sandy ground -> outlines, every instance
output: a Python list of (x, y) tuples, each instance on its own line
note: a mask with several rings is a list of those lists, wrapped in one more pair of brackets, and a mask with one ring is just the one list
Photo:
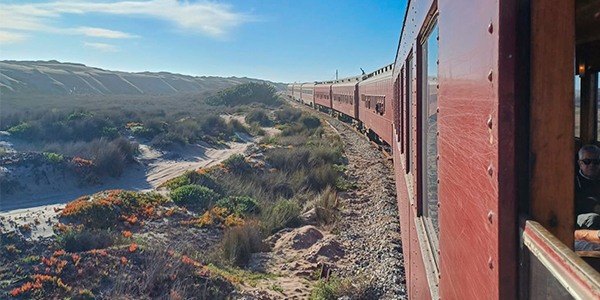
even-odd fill
[[(79, 197), (96, 193), (104, 190), (123, 189), (137, 191), (148, 191), (154, 189), (167, 180), (180, 175), (189, 170), (195, 170), (216, 165), (233, 154), (244, 153), (249, 145), (254, 142), (254, 138), (244, 134), (238, 134), (238, 138), (243, 142), (229, 143), (230, 148), (222, 147), (216, 148), (205, 143), (200, 143), (178, 148), (167, 152), (155, 149), (146, 144), (140, 144), (140, 153), (137, 158), (139, 164), (131, 166), (121, 177), (107, 180), (104, 184), (82, 188), (76, 186), (75, 179), (50, 177), (49, 181), (38, 184), (30, 184), (26, 186), (26, 191), (3, 197), (0, 201), (0, 225), (3, 230), (11, 230), (20, 225), (28, 223), (35, 223), (35, 218), (39, 221), (28, 236), (35, 238), (43, 237), (52, 235), (52, 223), (57, 223), (55, 208), (61, 209), (69, 202)], [(7, 140), (3, 138), (2, 142), (8, 149), (12, 149)], [(16, 170), (23, 173), (22, 177), (27, 178), (27, 169)], [(51, 222), (47, 222), (50, 217)]]

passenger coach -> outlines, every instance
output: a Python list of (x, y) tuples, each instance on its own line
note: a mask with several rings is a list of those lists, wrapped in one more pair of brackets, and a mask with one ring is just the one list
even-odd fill
[(377, 139), (381, 138), (386, 144), (391, 145), (393, 142), (392, 131), (393, 111), (392, 107), (393, 91), (392, 71), (393, 63), (371, 73), (363, 76), (363, 80), (358, 83), (358, 115), (366, 132), (370, 135), (372, 139)]

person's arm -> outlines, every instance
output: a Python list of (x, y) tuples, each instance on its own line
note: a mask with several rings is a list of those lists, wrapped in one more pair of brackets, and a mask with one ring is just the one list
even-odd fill
[(576, 230), (574, 234), (575, 240), (579, 240), (596, 243), (600, 243), (600, 230)]

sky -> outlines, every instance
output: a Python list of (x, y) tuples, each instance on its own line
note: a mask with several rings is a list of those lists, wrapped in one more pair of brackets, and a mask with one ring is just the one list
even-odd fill
[(80, 63), (105, 69), (131, 72), (162, 71), (198, 76), (243, 76), (282, 82), (308, 82), (334, 79), (338, 69), (340, 78), (360, 74), (360, 68), (370, 72), (394, 61), (407, 0), (393, 1), (362, 0), (358, 1), (266, 0), (183, 1), (171, 0), (76, 1), (0, 0), (0, 60), (54, 60)]

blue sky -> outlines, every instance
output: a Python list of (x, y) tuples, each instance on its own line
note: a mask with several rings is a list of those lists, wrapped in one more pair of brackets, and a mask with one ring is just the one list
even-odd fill
[(359, 74), (361, 66), (368, 73), (394, 60), (407, 1), (316, 1), (228, 0), (215, 2), (163, 0), (73, 1), (24, 1), (2, 0), (0, 4), (0, 60), (57, 60), (65, 62), (76, 62), (105, 69), (127, 71), (165, 71), (190, 75), (243, 76), (284, 82), (324, 80), (333, 79), (337, 68), (341, 77)]

